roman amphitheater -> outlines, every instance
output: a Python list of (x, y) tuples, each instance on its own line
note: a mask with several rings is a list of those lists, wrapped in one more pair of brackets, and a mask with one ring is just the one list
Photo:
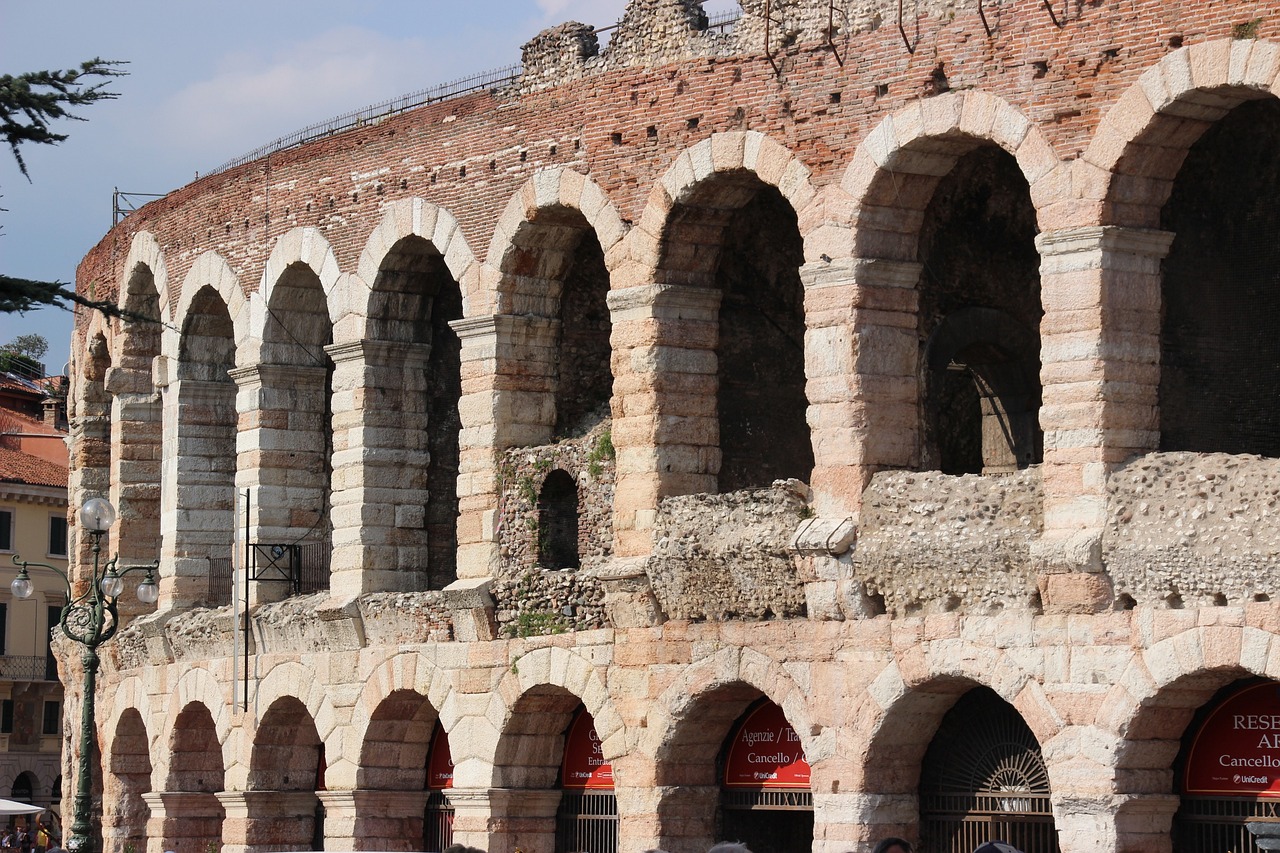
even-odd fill
[[(1252, 0), (743, 0), (740, 17), (708, 20), (696, 0), (634, 0), (613, 30), (568, 22), (528, 41), (520, 70), (382, 105), (236, 160), (122, 219), (79, 265), (77, 288), (161, 324), (80, 314), (73, 348), (72, 507), (101, 494), (120, 510), (108, 543), (126, 564), (160, 560), (160, 597), (105, 647), (96, 708), (103, 832), (107, 852), (432, 851), (457, 841), (498, 853), (700, 853), (716, 839), (743, 839), (759, 853), (865, 853), (883, 835), (902, 834), (930, 853), (962, 853), (998, 837), (1030, 853), (1193, 853), (1274, 849), (1280, 801), (1280, 588), (1280, 2)], [(83, 697), (79, 649), (64, 639), (59, 652), (73, 721)], [(92, 563), (82, 532), (72, 550), (83, 574)]]

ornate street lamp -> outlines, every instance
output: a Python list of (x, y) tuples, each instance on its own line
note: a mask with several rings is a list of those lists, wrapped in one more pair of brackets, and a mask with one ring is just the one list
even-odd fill
[(76, 597), (70, 578), (61, 569), (45, 564), (24, 561), (14, 554), (13, 561), (21, 570), (10, 586), (13, 594), (17, 599), (26, 599), (32, 594), (33, 585), (29, 575), (29, 568), (49, 569), (59, 575), (66, 586), (68, 603), (61, 610), (60, 625), (67, 637), (84, 646), (84, 695), (82, 705), (79, 764), (73, 823), (65, 848), (74, 853), (93, 853), (91, 814), (91, 759), (96, 739), (95, 716), (95, 689), (99, 660), (97, 649), (113, 637), (119, 627), (117, 600), (123, 589), (125, 575), (137, 571), (146, 572), (136, 591), (138, 599), (145, 604), (152, 604), (158, 599), (157, 562), (142, 566), (131, 566), (117, 571), (117, 557), (100, 566), (101, 540), (115, 520), (116, 510), (103, 498), (90, 498), (79, 510), (80, 525), (92, 539), (93, 568), (92, 581), (84, 591)]

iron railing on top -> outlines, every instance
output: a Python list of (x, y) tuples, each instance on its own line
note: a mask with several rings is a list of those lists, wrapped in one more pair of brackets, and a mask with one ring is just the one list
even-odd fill
[[(278, 152), (355, 128), (376, 123), (390, 116), (430, 104), (447, 100), (477, 91), (497, 89), (517, 82), (522, 72), (522, 65), (518, 63), (497, 69), (482, 72), (417, 91), (337, 116), (326, 121), (310, 125), (226, 162), (207, 174), (218, 174)], [(741, 11), (723, 12), (710, 16), (708, 29), (727, 31), (741, 16)], [(619, 26), (615, 24), (595, 30), (597, 34), (611, 32)]]

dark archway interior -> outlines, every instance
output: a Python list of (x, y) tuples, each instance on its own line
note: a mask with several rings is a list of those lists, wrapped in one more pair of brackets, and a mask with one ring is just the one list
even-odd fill
[(1164, 264), (1160, 389), (1160, 450), (1174, 451), (1249, 453), (1280, 457), (1280, 347), (1280, 238), (1280, 101), (1274, 98), (1242, 104), (1206, 132), (1188, 153), (1162, 215), (1162, 227), (1176, 235)]
[(582, 704), (580, 699), (562, 688), (549, 685), (539, 685), (529, 690), (517, 700), (499, 742), (494, 758), (494, 787), (549, 789), (556, 787), (559, 776), (568, 726)]
[(610, 344), (611, 322), (607, 299), (610, 283), (602, 249), (593, 231), (587, 227), (584, 219), (580, 238), (572, 252), (569, 268), (565, 273), (559, 308), (560, 336), (557, 359), (554, 437), (571, 437), (583, 434), (602, 418), (607, 417), (613, 382)]
[(808, 483), (815, 463), (807, 420), (804, 361), (804, 293), (798, 272), (803, 262), (803, 246), (795, 212), (776, 189), (761, 185), (752, 198), (728, 218), (714, 281), (722, 292), (718, 349), (718, 408), (722, 459), (718, 482), (719, 492), (766, 486), (776, 479), (795, 478)]
[(170, 749), (170, 769), (166, 790), (190, 792), (215, 793), (224, 789), (222, 751), (211, 714), (207, 707), (200, 703), (193, 703), (186, 706), (176, 719)]
[(408, 409), (424, 411), (430, 461), (426, 477), (427, 586), (439, 590), (456, 579), (459, 450), (461, 378), (461, 341), (449, 323), (463, 318), (462, 292), (438, 251), (429, 243), (419, 237), (407, 237), (398, 242), (386, 256), (375, 282), (368, 336), (375, 339), (430, 345), (425, 374), (425, 399)]
[(323, 787), (323, 746), (310, 715), (300, 701), (292, 697), (285, 697), (274, 702), (263, 717), (254, 740), (248, 787), (253, 790), (288, 791), (316, 791)]
[(538, 499), (539, 522), (538, 535), (539, 564), (546, 569), (561, 569), (578, 568), (580, 564), (578, 536), (578, 498), (577, 485), (572, 476), (562, 469), (557, 469), (550, 472), (544, 480)]
[(114, 794), (103, 804), (112, 811), (104, 817), (104, 831), (112, 836), (113, 847), (121, 849), (130, 844), (139, 849), (145, 845), (145, 829), (149, 810), (141, 795), (151, 791), (151, 766), (147, 733), (140, 714), (136, 709), (128, 709), (121, 717), (117, 725), (109, 759), (108, 770), (111, 776), (110, 785)]
[(359, 787), (367, 789), (419, 791), (425, 788), (428, 752), (437, 717), (436, 712), (424, 696), (412, 690), (400, 689), (393, 692), (379, 704), (370, 721), (363, 746), (359, 772), (361, 781)]
[(1038, 253), (1033, 242), (1038, 229), (1027, 183), (1014, 158), (996, 146), (981, 146), (964, 155), (938, 184), (924, 214), (918, 253), (924, 267), (920, 286), (918, 331), (923, 352), (922, 468), (956, 474), (1012, 471), (1041, 461), (1043, 440), (1037, 421), (1041, 395), (1039, 380), (1039, 327), (1041, 315)]

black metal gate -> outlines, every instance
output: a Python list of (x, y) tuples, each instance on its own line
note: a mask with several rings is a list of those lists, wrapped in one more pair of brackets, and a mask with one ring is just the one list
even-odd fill
[(618, 853), (618, 815), (616, 798), (613, 791), (578, 791), (564, 790), (556, 815), (556, 834), (555, 853)]
[(453, 844), (453, 832), (454, 810), (443, 790), (432, 790), (429, 794), (424, 813), (424, 850), (430, 853), (438, 853)]
[(1218, 853), (1223, 850), (1232, 853), (1260, 853), (1256, 840), (1245, 826), (1246, 822), (1258, 820), (1280, 820), (1280, 801), (1237, 798), (1184, 797), (1174, 820), (1174, 853)]
[(812, 849), (814, 821), (812, 792), (805, 790), (746, 790), (722, 789), (717, 838), (728, 841), (740, 841), (753, 851), (768, 851), (772, 853), (808, 853)]
[(944, 718), (927, 751), (921, 773), (920, 798), (921, 853), (968, 853), (986, 841), (1004, 841), (1027, 853), (1060, 853), (1051, 808), (1048, 775), (1037, 740), (1016, 710), (988, 688), (975, 688), (962, 696)]

